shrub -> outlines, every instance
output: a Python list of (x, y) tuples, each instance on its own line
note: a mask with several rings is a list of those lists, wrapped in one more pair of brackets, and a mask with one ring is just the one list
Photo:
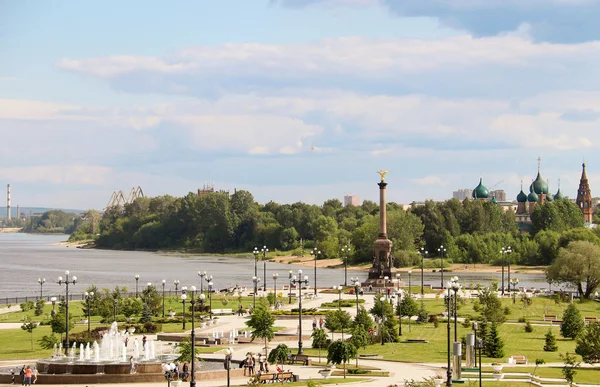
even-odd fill
[(553, 334), (551, 329), (549, 329), (545, 336), (545, 344), (543, 348), (545, 352), (555, 352), (558, 350), (558, 346), (557, 346), (555, 337)]
[(524, 328), (525, 332), (529, 333), (533, 332), (533, 327), (529, 321), (528, 320), (525, 324)]
[(583, 330), (584, 326), (584, 322), (578, 309), (573, 303), (570, 303), (563, 315), (562, 322), (560, 329), (563, 337), (572, 339), (576, 338), (579, 333)]
[(506, 306), (503, 311), (504, 315), (509, 315), (511, 314), (511, 310), (510, 307)]
[(521, 323), (526, 323), (527, 321), (528, 320), (524, 317), (520, 317), (519, 319), (518, 317), (518, 322)]
[(157, 324), (150, 322), (148, 323), (144, 323), (143, 327), (143, 331), (139, 333), (156, 333), (162, 331), (162, 324)]

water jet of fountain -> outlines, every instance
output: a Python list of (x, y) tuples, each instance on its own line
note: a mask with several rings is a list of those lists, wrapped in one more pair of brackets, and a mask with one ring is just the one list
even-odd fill
[(84, 346), (82, 342), (80, 345), (79, 357), (79, 361), (83, 361), (84, 359)]
[(97, 342), (94, 342), (93, 347), (94, 356), (94, 360), (95, 362), (99, 362), (100, 360), (100, 348)]
[(85, 360), (90, 360), (90, 343), (88, 342), (85, 348)]

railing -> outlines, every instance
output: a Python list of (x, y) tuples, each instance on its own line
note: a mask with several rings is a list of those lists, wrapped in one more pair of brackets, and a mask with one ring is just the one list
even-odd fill
[[(18, 305), (30, 301), (36, 301), (40, 299), (39, 295), (35, 296), (13, 297), (0, 297), (0, 305)], [(85, 297), (84, 293), (69, 293), (69, 301), (83, 301)], [(47, 302), (50, 302), (52, 297), (56, 297), (56, 303), (60, 302), (65, 296), (63, 292), (62, 294), (44, 295), (43, 299)], [(165, 290), (165, 297), (177, 296), (181, 294), (181, 290), (176, 291), (174, 290)], [(121, 298), (135, 298), (136, 294), (135, 292), (129, 292), (125, 293), (121, 293)], [(158, 289), (157, 292), (162, 298), (162, 290)], [(141, 298), (142, 292), (143, 291), (139, 291), (138, 294)]]

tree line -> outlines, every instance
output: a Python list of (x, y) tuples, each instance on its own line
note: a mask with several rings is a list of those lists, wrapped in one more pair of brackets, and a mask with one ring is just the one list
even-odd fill
[[(178, 198), (167, 195), (150, 198), (139, 198), (123, 207), (110, 207), (103, 215), (87, 212), (76, 227), (73, 238), (94, 237), (97, 247), (116, 249), (165, 249), (180, 248), (195, 252), (214, 253), (250, 252), (256, 247), (266, 246), (272, 251), (290, 251), (294, 255), (308, 254), (311, 249), (318, 248), (322, 258), (341, 257), (343, 247), (350, 246), (349, 260), (354, 263), (369, 262), (372, 258), (373, 243), (378, 234), (379, 205), (366, 199), (360, 206), (345, 206), (337, 199), (326, 200), (321, 206), (303, 203), (281, 204), (272, 201), (263, 205), (256, 202), (250, 191), (238, 190), (232, 194), (217, 192), (200, 195), (194, 193)], [(491, 201), (458, 200), (453, 199), (443, 202), (426, 201), (423, 205), (413, 205), (406, 210), (396, 203), (387, 203), (387, 233), (394, 245), (394, 261), (397, 266), (410, 266), (420, 262), (420, 252), (427, 252), (427, 257), (439, 257), (445, 248), (444, 256), (452, 261), (469, 264), (486, 263), (497, 264), (504, 259), (510, 259), (514, 263), (533, 265), (550, 265), (556, 258), (560, 249), (575, 240), (584, 240), (600, 245), (599, 231), (584, 228), (583, 218), (577, 206), (566, 199), (537, 206), (532, 216), (531, 234), (518, 233), (513, 210), (506, 210)], [(501, 248), (510, 246), (512, 252), (507, 256), (500, 255)]]

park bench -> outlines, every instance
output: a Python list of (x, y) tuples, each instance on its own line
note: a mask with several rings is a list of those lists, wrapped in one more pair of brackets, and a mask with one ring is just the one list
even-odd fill
[(424, 339), (408, 339), (403, 342), (405, 343), (428, 343), (428, 341)]
[(289, 363), (292, 364), (300, 363), (304, 365), (310, 365), (313, 363), (312, 362), (308, 355), (298, 354), (294, 355), (293, 353), (289, 358)]
[(584, 322), (586, 325), (590, 323), (591, 322), (597, 323), (598, 321), (596, 317), (584, 317)]
[(233, 315), (236, 313), (231, 309), (213, 309), (212, 312), (213, 315)]
[(558, 324), (556, 325), (561, 325), (563, 321), (561, 320), (552, 320), (551, 323), (551, 325)]
[(278, 374), (270, 373), (265, 373), (258, 375), (258, 382), (263, 384), (267, 382), (267, 381), (271, 382), (275, 380), (276, 380), (276, 375)]
[(281, 372), (277, 374), (276, 375), (276, 380), (281, 382), (288, 381), (292, 381), (294, 378), (294, 376), (292, 372)]
[(510, 361), (514, 364), (528, 364), (528, 361), (526, 357), (524, 356), (513, 356), (511, 357), (512, 361)]
[(544, 317), (544, 321), (553, 321), (558, 320), (557, 315), (551, 314), (545, 314)]

